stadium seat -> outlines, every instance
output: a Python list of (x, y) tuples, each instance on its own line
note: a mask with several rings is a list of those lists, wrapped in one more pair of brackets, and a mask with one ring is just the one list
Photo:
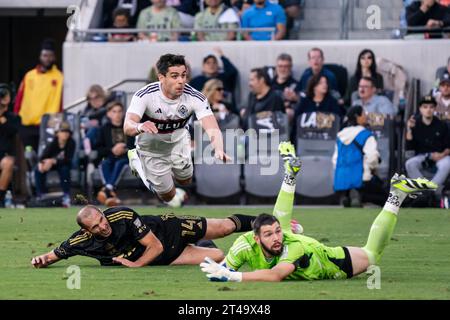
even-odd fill
[(441, 78), (444, 74), (447, 68), (446, 66), (442, 66), (442, 67), (437, 68), (435, 75), (436, 80), (437, 79), (441, 79)]
[(296, 193), (306, 196), (318, 198), (333, 195), (333, 187), (334, 171), (332, 163), (332, 158), (335, 147), (337, 134), (340, 126), (340, 117), (334, 114), (328, 113), (319, 113), (314, 112), (302, 114), (298, 119), (296, 124), (296, 147), (297, 153), (302, 161), (302, 176), (299, 180), (296, 187)]
[(394, 126), (395, 125), (394, 120), (387, 116), (382, 114), (368, 113), (368, 122), (369, 128), (373, 133), (377, 141), (378, 147), (380, 154), (381, 162), (379, 167), (377, 171), (378, 175), (382, 180), (386, 180), (392, 175), (394, 167), (395, 167), (394, 150), (395, 143)]
[(335, 76), (337, 81), (338, 88), (339, 94), (340, 92), (341, 97), (344, 97), (347, 89), (348, 83), (348, 72), (346, 68), (343, 65), (339, 64), (324, 64), (324, 67), (331, 71)]
[[(250, 115), (248, 118), (248, 128), (256, 131), (258, 138), (258, 151), (276, 151), (276, 155), (279, 152), (273, 146), (272, 139), (279, 139), (279, 141), (285, 141), (289, 140), (290, 134), (288, 117), (286, 113), (278, 111), (274, 112), (268, 111), (265, 111)], [(268, 138), (264, 141), (260, 140), (259, 138), (262, 134), (264, 138)], [(279, 147), (277, 143), (276, 148)]]
[[(225, 198), (240, 193), (241, 189), (240, 179), (243, 160), (240, 156), (240, 152), (243, 148), (241, 137), (243, 136), (243, 131), (240, 132), (228, 130), (228, 132), (222, 131), (224, 142), (224, 151), (231, 157), (232, 162), (227, 164), (217, 163), (213, 154), (209, 139), (204, 131), (200, 134), (194, 135), (195, 141), (194, 164), (195, 168), (194, 173), (196, 184), (196, 190), (199, 195), (210, 198)], [(234, 121), (228, 125), (232, 126)], [(226, 128), (229, 129), (236, 129), (234, 128)], [(237, 123), (239, 125), (239, 118)]]
[[(74, 156), (72, 161), (71, 180), (71, 187), (84, 188), (85, 178), (84, 170), (80, 170), (80, 165), (84, 154), (80, 149), (80, 120), (78, 114), (63, 112), (65, 113), (46, 114), (42, 117), (40, 127), (40, 135), (37, 156), (34, 156), (26, 151), (25, 156), (29, 164), (28, 168), (27, 177), (28, 190), (31, 192), (32, 188), (35, 184), (33, 171), (39, 157), (42, 153), (47, 145), (52, 141), (55, 136), (55, 130), (62, 121), (66, 121), (69, 122), (72, 132), (72, 137), (76, 144)], [(47, 176), (47, 184), (48, 188), (59, 187), (60, 184), (59, 177), (56, 171), (50, 171)]]
[(278, 145), (280, 141), (287, 141), (289, 138), (289, 128), (287, 114), (280, 112), (263, 112), (249, 116), (248, 123), (249, 129), (254, 129), (254, 135), (247, 136), (246, 154), (248, 155), (244, 166), (245, 191), (254, 196), (267, 197), (273, 197), (277, 196), (283, 178), (284, 172), (283, 162), (278, 152)]

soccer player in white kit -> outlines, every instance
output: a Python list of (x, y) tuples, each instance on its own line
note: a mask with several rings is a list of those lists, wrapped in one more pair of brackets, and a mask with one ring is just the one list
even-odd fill
[(230, 159), (224, 152), (222, 135), (207, 99), (204, 95), (186, 83), (186, 75), (187, 71), (184, 56), (171, 54), (162, 55), (156, 64), (159, 81), (147, 85), (135, 93), (127, 110), (124, 125), (125, 134), (131, 136), (137, 136), (135, 149), (129, 151), (130, 167), (133, 172), (138, 174), (148, 189), (154, 191), (160, 199), (170, 206), (179, 208), (185, 199), (186, 193), (181, 189), (175, 188), (174, 179), (181, 185), (191, 184), (193, 172), (193, 165), (191, 157), (191, 138), (186, 126), (193, 112), (209, 137), (215, 152), (215, 157), (225, 162)]

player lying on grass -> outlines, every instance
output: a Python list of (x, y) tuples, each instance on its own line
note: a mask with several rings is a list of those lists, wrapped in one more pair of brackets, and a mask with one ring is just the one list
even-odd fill
[(82, 208), (77, 215), (77, 222), (81, 229), (75, 233), (58, 247), (48, 253), (32, 258), (31, 264), (37, 268), (45, 267), (60, 260), (79, 255), (95, 258), (104, 266), (119, 264), (129, 267), (140, 267), (148, 265), (167, 265), (198, 264), (207, 256), (216, 261), (221, 261), (225, 256), (219, 248), (209, 248), (192, 245), (201, 240), (207, 240), (221, 238), (235, 232), (243, 232), (252, 230), (251, 224), (255, 217), (246, 215), (236, 214), (224, 219), (215, 219), (193, 216), (176, 216), (172, 214), (160, 215), (146, 215), (140, 216), (132, 209), (125, 207), (113, 207), (102, 211), (91, 204)]
[[(281, 143), (279, 149), (285, 163), (285, 177), (272, 215), (262, 214), (254, 221), (253, 232), (245, 233), (236, 240), (226, 256), (224, 264), (219, 264), (208, 258), (200, 265), (203, 272), (207, 273), (207, 277), (213, 281), (280, 281), (284, 279), (300, 280), (333, 279), (341, 279), (350, 278), (366, 271), (369, 266), (379, 263), (381, 256), (393, 233), (400, 207), (403, 201), (408, 195), (422, 191), (436, 189), (438, 185), (423, 178), (415, 179), (409, 179), (402, 175), (395, 174), (391, 180), (391, 187), (389, 196), (383, 209), (374, 221), (370, 231), (367, 243), (364, 247), (328, 247), (314, 239), (303, 235), (295, 235), (289, 232), (289, 221), (292, 214), (295, 186), (295, 175), (300, 169), (300, 162), (295, 156), (295, 151), (291, 143)], [(236, 272), (240, 267), (247, 263), (254, 272)]]

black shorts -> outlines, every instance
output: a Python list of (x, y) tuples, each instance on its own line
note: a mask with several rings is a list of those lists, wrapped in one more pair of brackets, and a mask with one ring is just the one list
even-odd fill
[(345, 255), (345, 258), (343, 259), (338, 260), (338, 263), (334, 262), (335, 263), (339, 266), (339, 268), (347, 274), (347, 277), (348, 279), (353, 277), (353, 270), (351, 258), (350, 254), (347, 248), (346, 247), (342, 247), (344, 251)]
[(154, 263), (158, 265), (168, 265), (178, 258), (189, 243), (190, 244), (194, 244), (200, 240), (205, 236), (207, 228), (207, 221), (205, 217), (191, 216), (176, 216), (172, 214), (161, 216), (162, 220), (162, 225), (163, 227), (158, 237), (163, 244), (164, 250), (161, 257)]

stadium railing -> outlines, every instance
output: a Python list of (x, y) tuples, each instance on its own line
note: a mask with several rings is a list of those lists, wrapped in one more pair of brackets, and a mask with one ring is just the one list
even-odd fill
[[(93, 41), (106, 41), (106, 38), (100, 38), (112, 33), (117, 34), (122, 34), (154, 33), (156, 34), (161, 33), (173, 32), (192, 35), (192, 33), (201, 32), (216, 33), (233, 32), (237, 32), (237, 40), (242, 40), (242, 32), (271, 32), (271, 37), (273, 40), (276, 32), (276, 27), (264, 27), (262, 28), (192, 28), (187, 28), (157, 29), (153, 28), (145, 29), (127, 28), (123, 29), (119, 28), (115, 29), (102, 28), (82, 29), (73, 29), (74, 39), (75, 42)], [(101, 37), (97, 40), (93, 37), (96, 35)], [(186, 41), (190, 41), (190, 38), (182, 38)], [(90, 35), (92, 39), (88, 39)]]

